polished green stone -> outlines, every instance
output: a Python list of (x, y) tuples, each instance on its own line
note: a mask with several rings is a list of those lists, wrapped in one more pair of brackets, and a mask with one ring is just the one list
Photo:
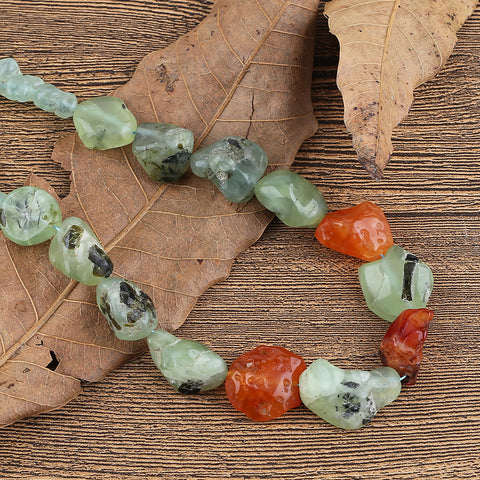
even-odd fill
[(174, 389), (181, 393), (188, 394), (194, 394), (215, 388), (224, 382), (227, 372), (227, 366), (222, 358), (204, 345), (194, 341), (182, 340), (163, 330), (158, 330), (148, 336), (147, 340), (152, 358), (157, 367)]
[(143, 123), (138, 126), (134, 141), (132, 145), (132, 151), (148, 175), (154, 180), (167, 183), (175, 182), (181, 178), (188, 168), (194, 144), (194, 137), (192, 131), (171, 124), (159, 123)]
[(327, 206), (324, 198), (321, 192), (311, 183), (303, 177), (293, 172), (286, 170), (277, 170), (267, 175), (257, 182), (254, 189), (256, 197), (263, 206), (274, 213), (285, 224), (292, 227), (305, 227), (316, 228), (325, 216), (327, 212)]
[(260, 146), (246, 139), (235, 136), (230, 136), (217, 141), (210, 145), (196, 151), (192, 156), (190, 160), (192, 172), (197, 176), (209, 178), (230, 202), (245, 202), (252, 198), (254, 191), (254, 186), (264, 173), (268, 163), (267, 155)]
[(11, 100), (21, 102), (33, 101), (35, 98), (37, 90), (44, 82), (41, 78), (29, 75), (20, 75), (11, 76), (6, 82), (2, 95)]
[(71, 93), (62, 91), (53, 85), (48, 83), (39, 86), (36, 90), (34, 101), (34, 104), (39, 108), (45, 111), (53, 113), (62, 118), (71, 118), (77, 107), (77, 99), (75, 95)]
[(300, 396), (304, 404), (316, 414), (326, 421), (343, 429), (355, 429), (364, 426), (375, 416), (379, 409), (395, 400), (399, 395), (401, 388), (400, 376), (395, 370), (389, 367), (380, 367), (370, 372), (359, 370), (344, 370), (334, 366), (324, 359), (318, 359), (309, 366), (300, 376), (299, 382)]
[(97, 238), (89, 226), (85, 222), (78, 218), (74, 217), (68, 217), (62, 224), (59, 230), (53, 238), (50, 245), (49, 254), (50, 262), (66, 276), (86, 285), (97, 285), (105, 278), (110, 276), (113, 270), (113, 265), (110, 259), (105, 252)]
[(368, 308), (380, 317), (390, 322), (394, 321), (403, 310), (410, 309), (417, 309), (426, 307), (434, 282), (431, 269), (416, 256), (407, 252), (395, 244), (387, 252), (384, 258), (362, 265), (359, 269), (359, 278)]
[(51, 238), (56, 232), (55, 226), (60, 226), (62, 221), (62, 216), (60, 208), (56, 200), (47, 192), (39, 188), (31, 186), (24, 186), (13, 191), (4, 198), (0, 211), (0, 222), (4, 235), (17, 244), (26, 246), (39, 244)]
[(100, 310), (106, 318), (115, 335), (122, 340), (138, 340), (146, 337), (151, 334), (158, 324), (157, 314), (151, 298), (133, 283), (123, 279), (114, 277), (110, 277), (101, 281), (96, 290), (96, 299)]
[(2, 58), (0, 61), (0, 82), (6, 82), (10, 77), (21, 74), (20, 69), (16, 61), (12, 58)]
[(123, 100), (115, 97), (107, 96), (109, 97), (97, 97), (80, 103), (73, 114), (73, 121), (78, 134), (81, 140), (87, 148), (103, 150), (124, 146), (129, 144), (134, 141), (137, 124), (134, 116), (127, 108)]

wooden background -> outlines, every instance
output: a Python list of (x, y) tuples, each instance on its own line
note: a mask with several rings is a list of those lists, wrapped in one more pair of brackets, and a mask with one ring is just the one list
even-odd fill
[[(416, 387), (405, 388), (397, 401), (383, 410), (366, 429), (348, 432), (334, 428), (301, 407), (270, 423), (254, 423), (235, 411), (226, 400), (223, 388), (202, 396), (186, 397), (176, 394), (164, 383), (147, 354), (113, 373), (102, 383), (86, 386), (82, 395), (61, 410), (21, 421), (0, 431), (0, 479), (275, 479), (480, 479), (480, 349), (479, 305), (480, 289), (480, 43), (480, 7), (460, 32), (458, 45), (439, 77), (417, 90), (415, 104), (408, 119), (394, 133), (395, 154), (381, 183), (373, 183), (358, 164), (342, 120), (342, 101), (334, 83), (339, 47), (320, 14), (312, 94), (319, 125), (318, 133), (302, 146), (293, 168), (321, 188), (331, 209), (344, 208), (368, 199), (384, 207), (397, 243), (422, 257), (433, 269), (436, 282), (430, 305), (436, 312), (425, 350), (424, 362)], [(302, 355), (308, 363), (321, 356), (341, 367), (371, 369), (380, 365), (376, 351), (387, 326), (365, 307), (355, 271), (361, 262), (321, 248), (309, 229), (288, 229), (275, 220), (258, 242), (238, 258), (228, 280), (207, 291), (177, 334), (208, 343), (229, 362), (260, 343), (282, 345)], [(84, 99), (106, 94), (127, 81), (144, 54), (165, 46), (197, 24), (213, 4), (205, 0), (2, 0), (0, 7), (0, 56), (15, 56), (25, 73), (37, 74)], [(49, 180), (63, 197), (68, 191), (68, 174), (49, 159), (55, 140), (73, 130), (72, 123), (37, 110), (30, 104), (22, 105), (0, 99), (0, 190), (7, 192), (21, 185), (30, 170)]]

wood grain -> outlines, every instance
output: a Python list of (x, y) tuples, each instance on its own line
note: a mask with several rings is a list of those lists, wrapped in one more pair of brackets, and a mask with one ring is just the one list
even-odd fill
[[(480, 250), (480, 125), (480, 7), (460, 32), (455, 51), (438, 78), (419, 88), (409, 118), (394, 133), (395, 153), (381, 183), (373, 183), (358, 163), (342, 120), (342, 99), (335, 85), (338, 50), (335, 38), (328, 33), (325, 19), (319, 14), (313, 95), (319, 130), (301, 149), (293, 168), (321, 187), (332, 210), (370, 199), (384, 207), (397, 243), (420, 255), (431, 266), (437, 280), (430, 304), (436, 310), (416, 387), (406, 388), (396, 402), (383, 410), (367, 428), (349, 433), (333, 428), (302, 407), (271, 423), (254, 423), (237, 413), (226, 401), (223, 389), (198, 397), (179, 397), (166, 386), (147, 355), (111, 374), (103, 383), (86, 386), (83, 395), (59, 411), (22, 421), (0, 432), (0, 479), (97, 479), (339, 479), (480, 479), (479, 332)], [(317, 244), (309, 229), (291, 230), (274, 221), (259, 241), (237, 259), (229, 279), (203, 295), (178, 335), (208, 343), (230, 363), (235, 357), (260, 343), (284, 345), (310, 361), (321, 356), (344, 368), (375, 368), (379, 363), (376, 349), (387, 327), (364, 306), (356, 276), (360, 262), (329, 251)], [(37, 74), (84, 99), (107, 93), (126, 82), (142, 57), (188, 31), (208, 12), (212, 2), (197, 0), (105, 0), (101, 1), (3, 0), (0, 6), (0, 57), (14, 55), (27, 73)], [(54, 141), (73, 130), (71, 123), (41, 112), (31, 106), (0, 100), (0, 190), (7, 191), (19, 186), (31, 171), (51, 181), (63, 197), (68, 191), (68, 176), (50, 157)]]

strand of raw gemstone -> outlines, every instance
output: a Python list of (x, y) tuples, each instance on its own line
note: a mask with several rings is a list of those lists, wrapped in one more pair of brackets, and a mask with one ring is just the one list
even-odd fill
[(160, 182), (176, 182), (189, 167), (195, 175), (209, 178), (230, 202), (246, 202), (254, 196), (288, 226), (316, 228), (315, 234), (320, 243), (335, 250), (368, 261), (358, 271), (367, 305), (375, 314), (392, 323), (380, 347), (380, 353), (384, 366), (369, 372), (339, 369), (323, 359), (316, 360), (307, 368), (302, 358), (281, 347), (260, 346), (235, 360), (229, 370), (222, 358), (202, 344), (188, 340), (181, 340), (165, 330), (157, 329), (158, 321), (156, 310), (150, 297), (135, 284), (125, 279), (112, 277), (113, 264), (88, 224), (75, 216), (63, 219), (57, 201), (44, 190), (30, 186), (17, 189), (7, 195), (0, 192), (0, 224), (5, 237), (21, 245), (34, 245), (51, 239), (49, 257), (52, 264), (68, 277), (87, 285), (96, 286), (97, 305), (117, 337), (122, 340), (146, 339), (154, 362), (169, 383), (180, 393), (192, 394), (218, 387), (224, 382), (227, 395), (233, 406), (255, 420), (270, 420), (303, 403), (323, 419), (342, 428), (357, 428), (366, 424), (380, 408), (394, 400), (400, 393), (402, 380), (413, 385), (419, 368), (428, 325), (434, 312), (425, 308), (433, 285), (433, 276), (428, 266), (394, 243), (387, 220), (379, 207), (370, 202), (328, 214), (325, 200), (316, 187), (304, 178), (288, 170), (278, 170), (264, 176), (268, 162), (266, 153), (260, 146), (245, 138), (229, 136), (193, 153), (194, 137), (189, 130), (170, 124), (138, 123), (121, 99), (113, 97), (98, 97), (78, 104), (74, 94), (64, 92), (36, 77), (22, 74), (14, 59), (0, 59), (0, 94), (11, 100), (32, 101), (41, 108), (65, 118), (72, 116), (78, 135), (86, 147), (103, 150), (132, 144), (133, 153), (150, 177)]

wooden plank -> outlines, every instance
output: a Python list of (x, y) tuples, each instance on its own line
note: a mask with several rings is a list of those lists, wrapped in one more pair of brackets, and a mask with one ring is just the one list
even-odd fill
[[(293, 167), (322, 189), (332, 210), (370, 199), (385, 208), (397, 243), (420, 255), (434, 269), (436, 284), (430, 303), (436, 312), (417, 385), (408, 388), (365, 429), (348, 433), (327, 425), (302, 406), (274, 422), (253, 423), (232, 409), (221, 389), (199, 397), (182, 397), (170, 391), (147, 355), (113, 373), (100, 384), (86, 386), (83, 395), (59, 411), (18, 422), (0, 432), (0, 478), (5, 479), (256, 479), (385, 480), (480, 478), (479, 348), (480, 234), (480, 44), (480, 7), (460, 32), (458, 45), (443, 71), (434, 80), (419, 88), (410, 117), (394, 132), (395, 153), (382, 182), (374, 184), (356, 162), (350, 138), (343, 125), (341, 97), (334, 84), (338, 49), (323, 17), (319, 15), (313, 89), (315, 109), (320, 126), (316, 135), (304, 144)], [(205, 293), (178, 334), (208, 343), (230, 363), (237, 356), (260, 343), (284, 345), (311, 361), (321, 356), (344, 368), (373, 368), (379, 365), (377, 348), (387, 326), (365, 308), (355, 272), (361, 262), (322, 248), (307, 229), (291, 230), (275, 220), (258, 242), (238, 258), (228, 280)], [(105, 94), (127, 81), (143, 55), (166, 45), (193, 27), (209, 9), (212, 2), (197, 0), (62, 0), (3, 0), (0, 9), (0, 56), (15, 56), (26, 73), (38, 74), (62, 88), (74, 91), (82, 99)], [(0, 105), (0, 190), (7, 192), (20, 185), (31, 170), (49, 180), (63, 196), (68, 192), (68, 174), (50, 160), (53, 142), (73, 129), (71, 123), (39, 111), (30, 104), (23, 105), (1, 100)]]

